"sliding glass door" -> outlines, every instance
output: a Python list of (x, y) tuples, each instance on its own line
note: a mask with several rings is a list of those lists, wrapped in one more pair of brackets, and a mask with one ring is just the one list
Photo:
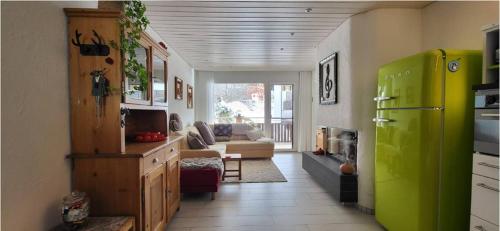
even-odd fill
[(275, 149), (280, 150), (294, 150), (294, 111), (293, 88), (293, 84), (272, 84), (271, 87), (271, 96), (270, 105), (271, 111), (270, 126), (271, 126), (270, 130), (271, 136), (275, 142)]
[(215, 83), (213, 86), (213, 106), (214, 123), (246, 123), (264, 131), (267, 136), (273, 138), (275, 142), (275, 150), (295, 150), (294, 141), (294, 84), (275, 84), (253, 83)]

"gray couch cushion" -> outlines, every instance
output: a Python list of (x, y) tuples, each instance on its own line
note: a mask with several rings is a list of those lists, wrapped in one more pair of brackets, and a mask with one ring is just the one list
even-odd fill
[(215, 137), (213, 133), (207, 123), (200, 121), (196, 121), (194, 124), (194, 125), (198, 130), (199, 132), (206, 144), (211, 145), (215, 144)]
[(215, 136), (216, 143), (217, 142), (221, 142), (230, 141), (230, 137), (228, 136)]
[(204, 141), (202, 137), (198, 134), (191, 132), (190, 131), (187, 135), (187, 140), (188, 144), (191, 149), (207, 149), (208, 147), (206, 143)]

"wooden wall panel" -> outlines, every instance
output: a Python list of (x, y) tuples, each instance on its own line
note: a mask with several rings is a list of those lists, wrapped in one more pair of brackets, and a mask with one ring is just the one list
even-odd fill
[[(76, 39), (75, 31), (81, 32), (80, 42), (86, 44), (92, 44), (92, 39), (97, 40), (92, 32), (95, 30), (109, 47), (111, 41), (119, 42), (120, 29), (118, 23), (119, 13), (111, 11), (100, 12), (96, 11), (91, 15), (96, 16), (100, 15), (103, 17), (91, 17), (76, 10), (66, 10), (68, 17), (68, 36), (70, 80), (71, 125), (72, 129), (71, 133), (72, 153), (118, 153), (123, 152), (121, 126), (120, 128), (120, 121), (121, 85), (122, 79), (120, 50), (111, 48), (108, 56), (84, 56), (80, 54), (80, 48), (72, 44), (72, 39)], [(97, 116), (96, 100), (91, 93), (91, 78), (90, 73), (95, 70), (101, 70), (106, 69), (105, 74), (110, 83), (110, 87), (118, 90), (105, 98), (104, 108), (104, 112), (102, 116)], [(114, 60), (112, 64), (106, 62), (106, 59)]]

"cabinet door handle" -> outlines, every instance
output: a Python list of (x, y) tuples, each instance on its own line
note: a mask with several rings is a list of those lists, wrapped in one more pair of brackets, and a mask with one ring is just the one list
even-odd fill
[(489, 186), (483, 183), (478, 183), (477, 186), (481, 187), (497, 192), (499, 192), (499, 189)]
[(486, 166), (487, 167), (499, 169), (500, 167), (496, 165), (490, 164), (483, 162), (479, 162), (478, 165)]
[(176, 149), (172, 148), (171, 147), (170, 152), (174, 152), (174, 150)]
[(154, 158), (152, 162), (155, 163), (156, 163), (160, 160), (158, 158)]
[(479, 225), (478, 226), (474, 226), (475, 229), (478, 230), (482, 231), (486, 231), (485, 227), (484, 229), (483, 226)]

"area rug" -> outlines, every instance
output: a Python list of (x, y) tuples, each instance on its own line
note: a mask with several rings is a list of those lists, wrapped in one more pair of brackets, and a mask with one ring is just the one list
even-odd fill
[[(266, 159), (262, 160), (242, 160), (242, 180), (240, 180), (236, 177), (225, 178), (224, 183), (255, 183), (278, 182), (288, 182), (284, 176), (277, 167), (272, 160)], [(228, 161), (226, 168), (229, 169), (237, 169), (238, 161)], [(235, 174), (237, 172), (228, 172), (229, 175)]]

